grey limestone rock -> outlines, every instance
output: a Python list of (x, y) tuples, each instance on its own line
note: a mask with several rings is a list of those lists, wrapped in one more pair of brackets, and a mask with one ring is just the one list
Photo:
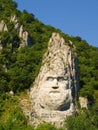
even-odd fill
[(73, 43), (68, 43), (72, 46), (67, 45), (65, 42), (64, 38), (62, 37), (57, 33), (53, 33), (52, 36), (49, 41), (48, 50), (43, 57), (42, 66), (38, 75), (36, 78), (34, 83), (30, 90), (29, 97), (30, 95), (30, 100), (32, 105), (32, 109), (30, 117), (30, 123), (36, 126), (40, 124), (41, 123), (45, 122), (49, 123), (54, 124), (58, 127), (62, 127), (64, 124), (67, 116), (74, 115), (76, 111), (76, 106), (75, 102), (77, 98), (77, 93), (79, 86), (78, 67), (77, 60), (77, 56), (75, 52), (73, 50), (76, 48), (71, 44)]
[(20, 25), (18, 20), (15, 14), (13, 17), (12, 15), (10, 21), (14, 23), (14, 27), (16, 30), (18, 34), (21, 39), (21, 41), (19, 47), (19, 48), (27, 46), (30, 46), (31, 45), (31, 41), (29, 37), (29, 33), (28, 32), (24, 30), (23, 25)]
[(80, 106), (81, 108), (85, 108), (88, 109), (88, 99), (85, 97), (79, 97)]
[(10, 21), (14, 23), (17, 23), (18, 21), (17, 17), (16, 16), (15, 14), (13, 17), (12, 15)]
[(8, 30), (7, 26), (3, 20), (0, 22), (0, 32), (4, 31), (8, 31)]
[(24, 31), (23, 26), (22, 24), (19, 29), (19, 36), (21, 39), (20, 47), (19, 48), (26, 46), (31, 46), (32, 45), (30, 37), (29, 38), (29, 33), (26, 31)]
[(19, 32), (20, 25), (16, 15), (13, 16), (12, 15), (10, 20), (13, 24), (14, 22), (14, 27), (16, 30), (18, 34)]

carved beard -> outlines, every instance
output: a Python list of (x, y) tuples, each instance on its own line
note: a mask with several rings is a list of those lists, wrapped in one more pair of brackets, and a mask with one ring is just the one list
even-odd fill
[(41, 107), (41, 108), (49, 110), (57, 110), (62, 111), (66, 110), (70, 108), (70, 105), (72, 101), (71, 91), (69, 90), (68, 90), (64, 93), (65, 92), (61, 93), (58, 91), (51, 91), (48, 93), (43, 94), (45, 95), (39, 95), (38, 99), (39, 97), (39, 103)]

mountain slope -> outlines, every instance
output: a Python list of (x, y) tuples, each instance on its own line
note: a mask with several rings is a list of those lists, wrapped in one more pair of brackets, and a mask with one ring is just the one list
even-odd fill
[[(13, 103), (10, 105), (6, 105), (6, 101), (9, 102), (15, 99), (15, 97), (10, 97), (9, 94), (10, 91), (13, 91), (16, 95), (30, 88), (30, 87), (38, 73), (41, 66), (41, 63), (43, 55), (46, 51), (48, 42), (51, 35), (53, 31), (60, 33), (64, 38), (67, 44), (69, 44), (69, 40), (73, 42), (73, 43), (76, 47), (78, 58), (80, 77), (80, 84), (81, 90), (80, 88), (79, 96), (87, 97), (89, 101), (89, 109), (88, 116), (85, 113), (85, 115), (80, 116), (80, 115), (74, 119), (70, 119), (70, 122), (76, 121), (77, 123), (78, 124), (82, 118), (85, 118), (86, 126), (83, 127), (86, 128), (88, 124), (87, 125), (88, 120), (87, 119), (88, 117), (89, 116), (90, 123), (92, 128), (97, 129), (98, 125), (97, 123), (98, 119), (97, 115), (98, 111), (98, 48), (96, 47), (91, 46), (84, 40), (82, 40), (82, 38), (78, 36), (77, 37), (73, 37), (63, 33), (59, 30), (53, 27), (45, 25), (42, 22), (35, 18), (34, 14), (30, 14), (25, 10), (22, 12), (17, 9), (17, 3), (12, 1), (13, 0), (0, 0), (0, 114), (1, 118), (5, 112), (5, 118), (7, 118), (9, 112), (5, 111), (12, 105), (13, 105), (15, 111), (15, 104)], [(2, 130), (4, 126), (5, 125), (1, 126), (0, 125), (0, 129)], [(28, 38), (24, 39), (24, 34)], [(0, 121), (6, 122), (0, 118)], [(24, 117), (21, 119), (25, 120)], [(11, 122), (8, 123), (11, 125)], [(72, 126), (73, 130), (75, 129)], [(25, 123), (21, 124), (24, 125)], [(17, 105), (18, 107), (18, 102)]]

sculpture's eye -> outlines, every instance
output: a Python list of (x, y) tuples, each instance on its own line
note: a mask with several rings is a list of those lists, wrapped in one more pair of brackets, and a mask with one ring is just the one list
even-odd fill
[(64, 76), (64, 80), (68, 80), (68, 79), (67, 75), (65, 78)]
[(52, 77), (47, 77), (47, 81), (53, 81), (55, 79)]
[(68, 77), (58, 77), (57, 79), (59, 82), (68, 80)]
[(64, 77), (58, 77), (57, 79), (59, 82), (64, 81)]

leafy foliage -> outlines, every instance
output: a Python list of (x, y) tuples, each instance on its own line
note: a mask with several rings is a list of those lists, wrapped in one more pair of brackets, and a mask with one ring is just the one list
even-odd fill
[[(18, 106), (18, 103), (16, 103), (16, 100), (5, 93), (8, 92), (12, 90), (16, 93), (20, 93), (18, 92), (23, 91), (26, 89), (29, 89), (34, 80), (38, 73), (41, 66), (42, 59), (43, 55), (47, 49), (47, 45), (52, 32), (59, 32), (64, 38), (66, 42), (66, 44), (69, 44), (69, 40), (71, 40), (76, 47), (76, 49), (78, 57), (79, 68), (80, 78), (80, 88), (79, 95), (85, 97), (87, 97), (90, 103), (89, 106), (89, 110), (87, 111), (83, 111), (83, 113), (81, 113), (74, 117), (69, 117), (67, 121), (67, 126), (68, 130), (83, 130), (81, 129), (88, 130), (97, 130), (98, 126), (98, 116), (97, 118), (98, 112), (98, 48), (96, 47), (91, 46), (84, 40), (82, 40), (82, 38), (78, 36), (76, 37), (70, 36), (67, 34), (62, 33), (59, 29), (53, 28), (54, 27), (44, 25), (42, 22), (35, 18), (34, 14), (30, 14), (25, 10), (22, 12), (17, 9), (17, 4), (15, 1), (11, 0), (0, 0), (0, 21), (4, 20), (8, 28), (8, 31), (2, 32), (0, 32), (0, 48), (2, 45), (3, 49), (0, 50), (0, 124), (0, 130), (34, 130), (34, 128), (32, 127), (27, 125), (27, 122), (21, 110)], [(10, 21), (11, 16), (13, 16), (16, 15), (18, 20), (19, 24), (23, 25), (25, 31), (29, 32), (29, 36), (31, 40), (33, 46), (29, 47), (24, 47), (20, 49), (19, 50), (19, 46), (21, 39), (14, 28), (14, 24)], [(39, 126), (37, 130), (49, 130), (51, 129), (56, 130), (56, 128), (55, 127), (48, 124), (44, 124), (44, 125)], [(9, 116), (6, 117), (6, 123), (3, 117), (5, 114)], [(9, 107), (13, 105), (12, 109)], [(10, 104), (12, 105), (7, 105)]]
[(34, 128), (28, 125), (27, 126), (27, 121), (21, 109), (20, 109), (17, 97), (11, 97), (11, 95), (7, 93), (8, 94), (2, 93), (4, 94), (0, 94), (0, 130), (34, 130)]

